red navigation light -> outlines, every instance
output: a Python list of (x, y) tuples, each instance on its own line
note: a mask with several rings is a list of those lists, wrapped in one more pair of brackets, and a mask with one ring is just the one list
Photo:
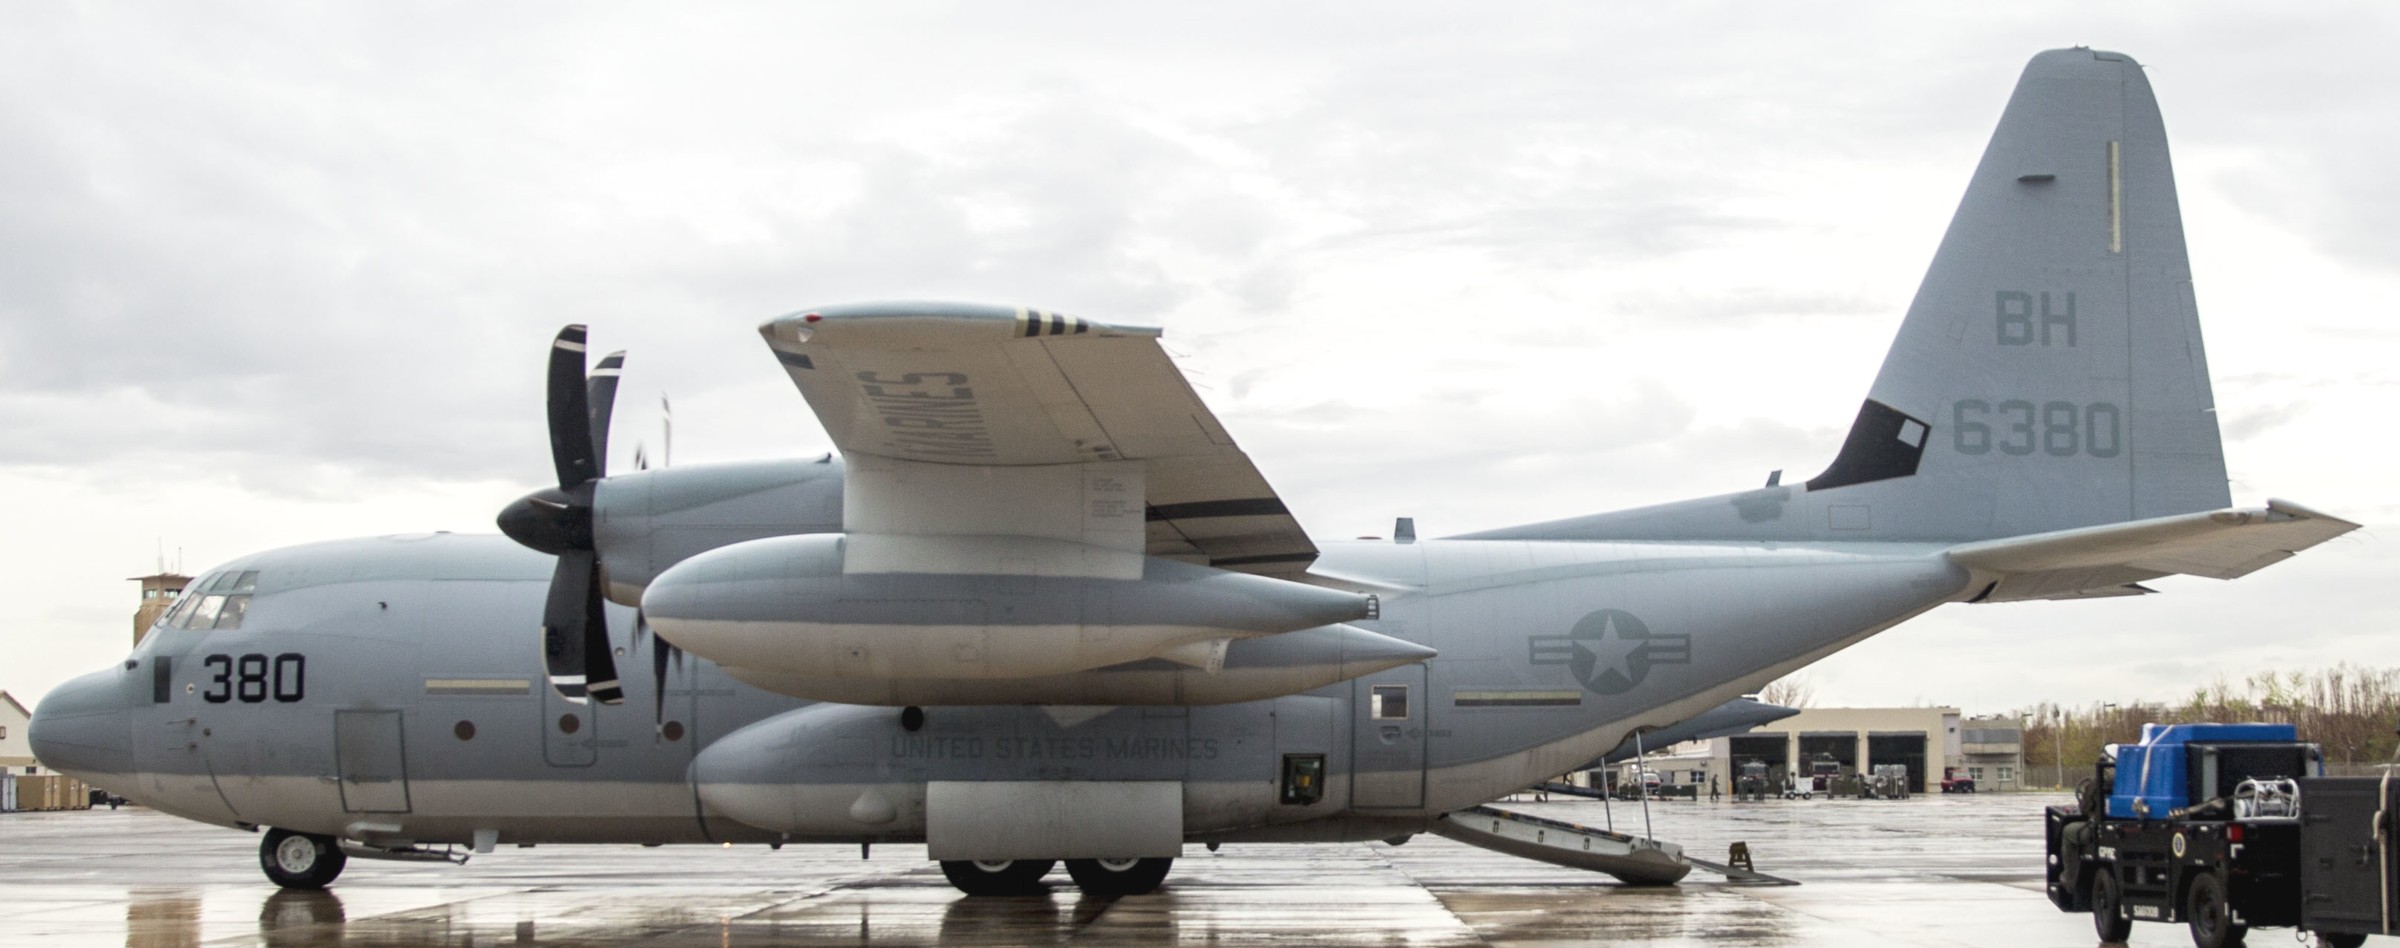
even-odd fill
[(808, 313), (803, 316), (804, 321), (810, 323), (816, 323), (821, 321), (823, 317), (817, 313)]

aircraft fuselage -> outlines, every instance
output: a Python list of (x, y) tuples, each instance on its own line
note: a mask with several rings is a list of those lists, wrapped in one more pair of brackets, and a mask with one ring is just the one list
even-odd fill
[(123, 666), (77, 679), (44, 703), (44, 739), (75, 758), (58, 762), (134, 800), (203, 822), (288, 829), (386, 843), (470, 843), (481, 830), (503, 843), (924, 840), (930, 794), (962, 784), (1156, 783), (1173, 800), (1182, 840), (1351, 839), (1387, 836), (1599, 758), (1633, 729), (1677, 722), (1961, 593), (1967, 576), (1932, 547), (1880, 544), (1769, 548), (1701, 543), (1365, 542), (1328, 545), (1319, 569), (1383, 587), (1381, 617), (1358, 625), (1439, 650), (1438, 658), (1271, 700), (1196, 706), (927, 708), (913, 731), (899, 708), (802, 702), (742, 685), (708, 662), (677, 655), (653, 678), (650, 635), (635, 636), (632, 611), (612, 606), (611, 629), (629, 692), (622, 706), (568, 702), (546, 685), (534, 642), (550, 561), (498, 537), (436, 535), (326, 543), (243, 558), (204, 578), (257, 572), (237, 628), (158, 628)]

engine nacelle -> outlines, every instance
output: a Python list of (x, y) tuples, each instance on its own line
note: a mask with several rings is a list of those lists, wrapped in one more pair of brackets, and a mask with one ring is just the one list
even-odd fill
[(831, 457), (816, 461), (778, 460), (695, 465), (615, 474), (597, 483), (592, 537), (601, 557), (607, 598), (628, 606), (639, 606), (645, 586), (673, 565), (702, 552), (764, 537), (840, 532), (844, 465)]
[(1157, 657), (1210, 669), (1222, 664), (1228, 642), (1368, 618), (1374, 601), (1360, 594), (1054, 540), (1008, 537), (928, 537), (820, 534), (751, 540), (693, 556), (660, 574), (644, 592), (642, 606), (651, 625), (670, 642), (746, 678), (994, 680), (1055, 676)]

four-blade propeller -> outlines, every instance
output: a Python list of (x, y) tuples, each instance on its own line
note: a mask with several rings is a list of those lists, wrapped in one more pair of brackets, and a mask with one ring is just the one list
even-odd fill
[(547, 379), (548, 427), (559, 486), (538, 491), (510, 504), (497, 518), (501, 530), (520, 544), (558, 557), (543, 614), (543, 647), (550, 683), (561, 695), (578, 701), (588, 697), (609, 705), (622, 702), (623, 693), (611, 651), (604, 612), (599, 557), (594, 540), (593, 509), (597, 482), (606, 475), (607, 432), (624, 356), (623, 351), (607, 354), (586, 377), (586, 326), (578, 324), (563, 328), (552, 344)]

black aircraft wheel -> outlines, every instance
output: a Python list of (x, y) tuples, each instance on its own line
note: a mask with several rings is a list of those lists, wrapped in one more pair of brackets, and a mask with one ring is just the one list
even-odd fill
[(2362, 933), (2321, 933), (2317, 933), (2316, 944), (2322, 948), (2363, 948), (2367, 936)]
[(942, 861), (940, 865), (945, 876), (954, 887), (969, 896), (1009, 896), (1035, 894), (1042, 890), (1041, 880), (1057, 864), (1055, 860), (1020, 860), (977, 861), (961, 860)]
[(2091, 903), (2095, 931), (2100, 941), (2106, 943), (2122, 943), (2130, 934), (2133, 922), (2124, 916), (2121, 894), (2113, 867), (2104, 864), (2098, 867), (2092, 886)]
[(1145, 894), (1155, 891), (1168, 875), (1174, 860), (1170, 858), (1125, 858), (1121, 859), (1071, 859), (1066, 861), (1067, 870), (1084, 894), (1098, 897), (1113, 897)]
[(330, 884), (344, 869), (347, 859), (332, 837), (301, 833), (279, 828), (271, 828), (263, 835), (260, 858), (265, 875), (273, 882), (286, 889), (318, 890)]
[(2197, 948), (2228, 948), (2243, 945), (2247, 927), (2233, 921), (2224, 882), (2214, 873), (2198, 875), (2190, 884), (2186, 898), (2186, 915), (2193, 940)]

